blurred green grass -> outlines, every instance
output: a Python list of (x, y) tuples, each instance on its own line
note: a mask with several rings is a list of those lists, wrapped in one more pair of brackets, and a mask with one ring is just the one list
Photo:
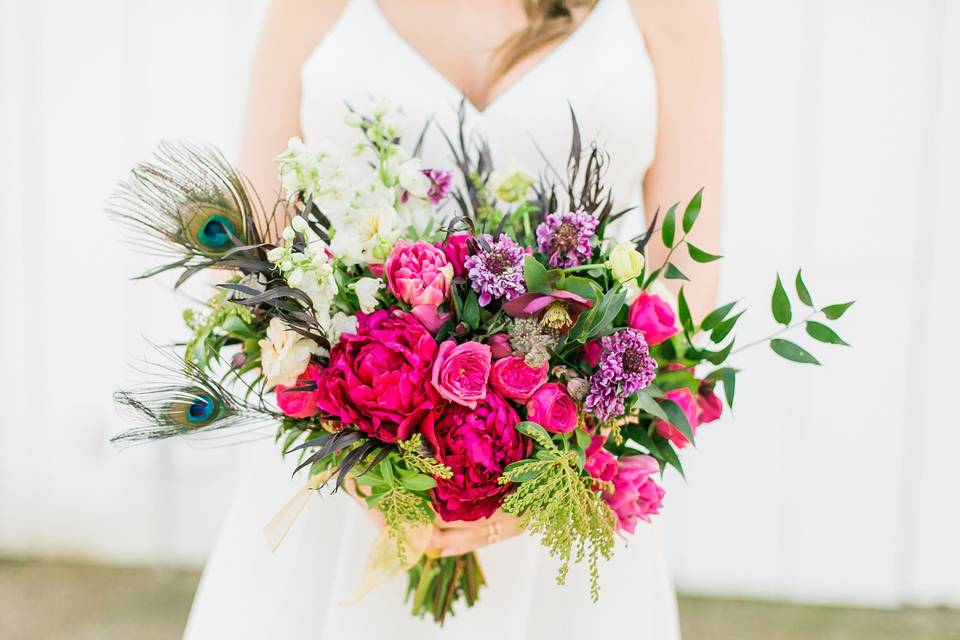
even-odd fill
[[(180, 637), (200, 574), (194, 570), (130, 568), (67, 562), (0, 560), (0, 638), (6, 640), (112, 640), (116, 639), (167, 640)], [(944, 609), (905, 609), (895, 611), (803, 606), (788, 604), (683, 596), (680, 600), (681, 621), (685, 640), (960, 640), (960, 611)]]

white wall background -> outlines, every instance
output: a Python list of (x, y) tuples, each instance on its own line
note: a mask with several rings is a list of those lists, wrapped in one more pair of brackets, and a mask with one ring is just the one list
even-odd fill
[[(952, 197), (960, 167), (960, 1), (944, 0), (721, 0), (728, 86), (723, 290), (755, 307), (742, 324), (744, 338), (769, 331), (766, 307), (774, 270), (792, 273), (801, 263), (820, 304), (855, 297), (860, 300), (840, 326), (854, 350), (816, 349), (826, 366), (820, 371), (784, 364), (763, 350), (745, 354), (735, 419), (704, 427), (698, 449), (685, 455), (689, 482), (668, 481), (667, 535), (678, 585), (688, 591), (878, 605), (960, 603), (960, 463), (960, 423), (956, 411), (960, 302), (953, 248), (960, 234), (960, 212)], [(100, 209), (115, 180), (161, 138), (201, 139), (235, 152), (247, 63), (264, 0), (0, 0), (0, 236), (3, 242), (0, 333), (0, 554), (61, 554), (128, 562), (200, 563), (212, 542), (237, 472), (236, 449), (199, 450), (183, 441), (117, 452), (105, 440), (122, 426), (111, 405), (111, 390), (132, 376), (129, 363), (148, 351), (143, 335), (161, 342), (182, 334), (173, 296), (163, 282), (129, 283), (146, 262), (125, 247)]]

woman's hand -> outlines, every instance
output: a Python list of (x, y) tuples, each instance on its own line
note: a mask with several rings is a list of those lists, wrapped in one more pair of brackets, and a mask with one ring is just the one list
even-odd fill
[(503, 540), (515, 537), (521, 534), (520, 519), (498, 510), (488, 518), (472, 521), (460, 521), (446, 522), (438, 518), (435, 525), (435, 530), (430, 543), (431, 547), (439, 550), (441, 557), (464, 555), (478, 549)]

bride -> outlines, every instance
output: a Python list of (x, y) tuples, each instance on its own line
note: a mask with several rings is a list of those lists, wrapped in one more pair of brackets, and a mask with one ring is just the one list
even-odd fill
[[(564, 167), (570, 133), (568, 103), (575, 111), (585, 138), (602, 141), (612, 160), (606, 179), (622, 205), (639, 204), (651, 215), (658, 205), (684, 200), (705, 185), (708, 205), (697, 227), (696, 245), (711, 249), (717, 244), (720, 149), (721, 68), (715, 0), (271, 0), (255, 60), (240, 165), (264, 196), (274, 193), (276, 181), (271, 159), (293, 135), (310, 142), (326, 139), (349, 149), (342, 122), (346, 103), (359, 104), (373, 96), (385, 96), (405, 111), (409, 141), (432, 118), (421, 154), (427, 166), (450, 166), (449, 152), (440, 130), (453, 131), (457, 104), (464, 97), (468, 127), (487, 137), (496, 162), (518, 161), (535, 172), (544, 169), (544, 159)], [(357, 501), (315, 495), (278, 550), (271, 552), (262, 528), (304, 480), (290, 478), (291, 466), (280, 461), (271, 441), (244, 451), (250, 462), (239, 467), (236, 500), (202, 578), (184, 636), (190, 640), (285, 638), (347, 639), (352, 638), (561, 639), (606, 636), (671, 640), (679, 638), (675, 596), (663, 553), (660, 526), (647, 525), (619, 544), (614, 561), (601, 566), (601, 602), (591, 604), (584, 567), (573, 567), (565, 587), (555, 585), (556, 563), (504, 513), (472, 523), (444, 523), (436, 528), (432, 545), (448, 556), (477, 550), (489, 584), (474, 609), (462, 609), (443, 627), (413, 618), (403, 605), (404, 578), (398, 578), (347, 607), (378, 524)], [(697, 285), (686, 294), (695, 315), (711, 306), (717, 275), (706, 266), (683, 262), (680, 267)], [(626, 217), (616, 235), (632, 237), (645, 227), (642, 214)], [(652, 247), (654, 263), (663, 259), (663, 247)]]

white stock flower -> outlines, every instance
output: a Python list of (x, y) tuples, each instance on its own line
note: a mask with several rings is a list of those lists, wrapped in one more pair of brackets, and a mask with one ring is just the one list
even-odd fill
[(376, 309), (378, 304), (377, 295), (378, 291), (384, 287), (383, 283), (380, 279), (374, 278), (364, 277), (355, 282), (352, 286), (357, 296), (362, 312), (367, 314), (371, 313)]
[(303, 337), (289, 328), (279, 318), (274, 317), (268, 326), (265, 339), (259, 341), (261, 352), (261, 368), (269, 386), (281, 385), (288, 386), (294, 386), (299, 375), (305, 371), (311, 356), (319, 346), (313, 341)]
[(360, 264), (364, 259), (364, 248), (355, 232), (349, 227), (345, 227), (339, 229), (335, 236), (331, 239), (330, 249), (334, 256), (347, 266), (352, 266)]
[(342, 312), (336, 312), (329, 323), (329, 327), (327, 330), (327, 336), (330, 342), (331, 346), (337, 343), (341, 335), (345, 333), (356, 333), (358, 322), (356, 316), (346, 314)]
[(400, 165), (397, 172), (397, 177), (400, 187), (419, 200), (426, 198), (432, 183), (428, 177), (422, 173), (420, 160), (415, 158), (407, 161)]
[(400, 204), (397, 210), (399, 219), (398, 226), (401, 229), (407, 229), (413, 227), (416, 231), (418, 235), (423, 235), (431, 221), (436, 221), (437, 217), (437, 211), (435, 206), (431, 204), (428, 199), (411, 198), (405, 203)]

